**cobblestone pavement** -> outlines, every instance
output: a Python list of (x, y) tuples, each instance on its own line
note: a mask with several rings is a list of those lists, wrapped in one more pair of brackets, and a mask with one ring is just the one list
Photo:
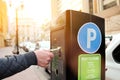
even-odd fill
[[(29, 67), (29, 68), (25, 70), (10, 77), (3, 79), (4, 80), (49, 80), (50, 76), (46, 73), (44, 68), (36, 66), (33, 66)], [(12, 53), (13, 47), (7, 47), (3, 48), (0, 48), (0, 57), (3, 57), (7, 55), (14, 55)], [(21, 49), (20, 51), (20, 54), (24, 53)]]

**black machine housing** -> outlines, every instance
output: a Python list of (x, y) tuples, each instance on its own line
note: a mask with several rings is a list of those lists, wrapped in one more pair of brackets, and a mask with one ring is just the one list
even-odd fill
[(56, 55), (55, 56), (51, 64), (51, 80), (78, 80), (78, 56), (81, 53), (88, 54), (83, 51), (82, 50), (79, 46), (77, 40), (77, 36), (79, 28), (84, 24), (88, 22), (92, 22), (98, 25), (102, 34), (102, 42), (100, 47), (96, 53), (99, 53), (101, 56), (101, 80), (105, 80), (105, 38), (104, 23), (104, 19), (91, 14), (85, 13), (79, 11), (67, 10), (59, 16), (55, 22), (55, 26), (51, 28), (50, 34), (51, 48), (61, 47), (61, 52), (59, 53), (52, 52)]

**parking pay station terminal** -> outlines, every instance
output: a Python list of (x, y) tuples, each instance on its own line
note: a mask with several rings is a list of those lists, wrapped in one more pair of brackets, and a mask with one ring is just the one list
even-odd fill
[(51, 48), (55, 48), (60, 47), (60, 50), (54, 52), (53, 50), (54, 56), (54, 57), (51, 64), (51, 80), (105, 80), (105, 38), (104, 23), (104, 19), (97, 16), (86, 13), (80, 12), (78, 11), (68, 10), (63, 13), (56, 19), (54, 27), (52, 28), (50, 34), (51, 32), (50, 40), (51, 38)]

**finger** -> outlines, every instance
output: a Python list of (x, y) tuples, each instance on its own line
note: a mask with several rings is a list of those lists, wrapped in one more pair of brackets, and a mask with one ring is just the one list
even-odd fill
[(50, 52), (49, 55), (52, 59), (54, 56), (54, 54)]
[(51, 61), (51, 57), (48, 57), (47, 60), (49, 63)]
[(39, 65), (42, 67), (44, 67), (48, 66), (49, 62), (50, 61), (43, 61), (45, 62)]
[(48, 64), (41, 64), (43, 65), (38, 65), (45, 68), (49, 67), (48, 66)]
[(52, 59), (54, 56), (55, 55), (51, 52), (49, 51), (51, 50), (46, 50), (44, 51), (48, 52), (49, 55)]
[(49, 61), (48, 61), (43, 65), (46, 67), (48, 67), (49, 63)]

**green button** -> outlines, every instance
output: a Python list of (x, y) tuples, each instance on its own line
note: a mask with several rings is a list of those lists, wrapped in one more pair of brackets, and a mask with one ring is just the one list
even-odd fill
[(80, 56), (79, 54), (78, 61), (78, 80), (101, 80), (101, 55), (99, 54), (81, 54)]

